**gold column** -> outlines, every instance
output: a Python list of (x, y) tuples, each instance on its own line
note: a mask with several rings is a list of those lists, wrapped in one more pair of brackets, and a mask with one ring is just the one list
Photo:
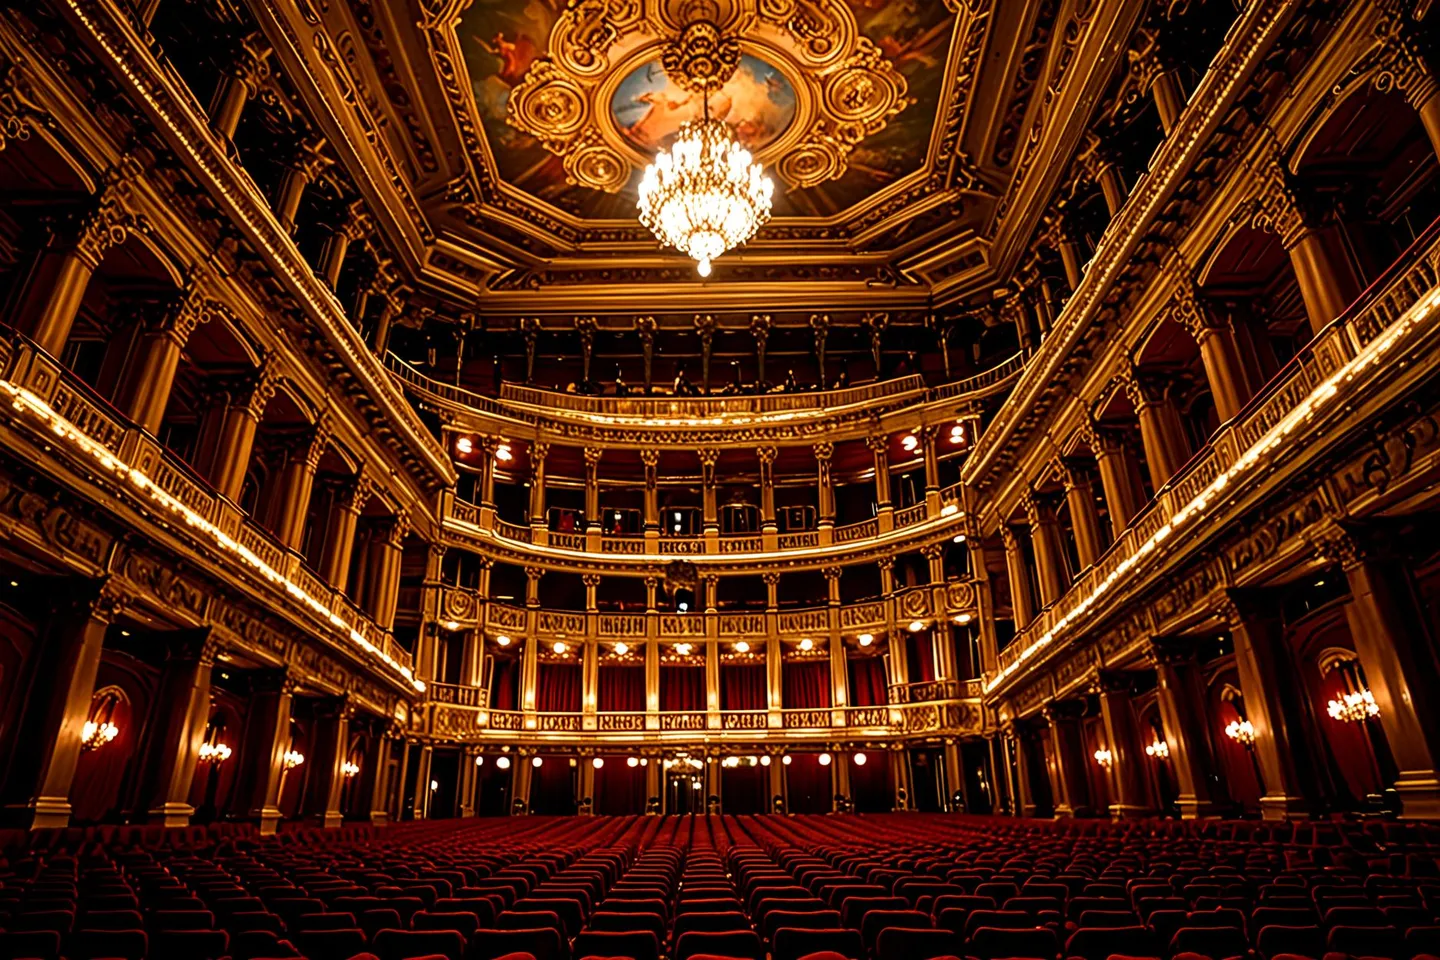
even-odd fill
[(1157, 680), (1157, 699), (1169, 759), (1153, 758), (1151, 762), (1168, 762), (1176, 778), (1178, 791), (1177, 804), (1184, 820), (1215, 816), (1220, 796), (1203, 684), (1192, 643), (1180, 638), (1155, 639), (1150, 650), (1150, 658), (1155, 667)]
[(773, 754), (771, 762), (768, 768), (768, 794), (765, 808), (766, 812), (783, 813), (787, 810), (785, 768), (782, 762), (780, 754)]
[[(603, 519), (600, 515), (598, 469), (604, 448), (586, 447), (583, 452), (585, 467), (585, 486), (584, 505), (586, 532), (593, 539), (597, 539), (603, 533)], [(599, 546), (598, 542), (591, 545), (591, 549), (598, 552)]]
[(989, 575), (985, 548), (978, 537), (968, 536), (966, 542), (969, 554), (970, 575), (975, 586), (977, 607), (976, 622), (978, 628), (982, 674), (993, 674), (997, 671), (998, 653), (998, 638), (996, 634), (993, 591), (993, 582)]
[(306, 761), (310, 779), (306, 787), (304, 815), (316, 825), (326, 829), (336, 829), (342, 825), (341, 797), (345, 781), (342, 766), (348, 757), (350, 724), (356, 711), (345, 696), (320, 701), (316, 706), (311, 752)]
[(1184, 465), (1190, 455), (1179, 415), (1162, 382), (1154, 381), (1132, 370), (1125, 382), (1125, 390), (1136, 411), (1152, 485), (1157, 491)]
[(475, 762), (481, 748), (474, 746), (464, 746), (460, 756), (460, 790), (459, 817), (470, 818), (476, 816), (476, 794), (478, 783), (478, 769)]
[(1088, 568), (1098, 560), (1102, 552), (1102, 540), (1099, 516), (1090, 474), (1077, 464), (1069, 461), (1060, 461), (1060, 471), (1064, 484), (1065, 495), (1079, 562), (1082, 568)]
[(118, 404), (135, 423), (152, 435), (158, 434), (171, 393), (183, 349), (190, 335), (202, 318), (205, 307), (198, 293), (192, 289), (172, 305), (140, 334), (134, 361), (127, 366), (119, 391)]
[(513, 783), (512, 811), (524, 813), (529, 813), (533, 767), (532, 758), (522, 751), (517, 754), (513, 761)]
[(1217, 315), (1200, 297), (1188, 276), (1180, 281), (1171, 316), (1190, 332), (1198, 347), (1215, 404), (1218, 418), (1222, 422), (1232, 419), (1250, 399), (1251, 393), (1236, 341), (1233, 327)]
[(1033, 735), (1025, 725), (1018, 723), (1012, 723), (1009, 729), (1009, 743), (1014, 762), (1016, 816), (1036, 817), (1039, 809), (1033, 788), (1034, 760), (1032, 753)]
[(1083, 428), (1084, 438), (1095, 457), (1110, 520), (1113, 539), (1118, 540), (1131, 521), (1144, 506), (1145, 498), (1143, 490), (1136, 481), (1139, 473), (1133, 452), (1128, 448), (1122, 438), (1092, 423)]
[(959, 743), (953, 739), (946, 739), (943, 748), (943, 762), (945, 773), (945, 786), (946, 794), (942, 799), (942, 807), (946, 812), (959, 813), (970, 812), (971, 806), (968, 800), (968, 792), (964, 775), (963, 754)]
[(925, 486), (924, 490), (927, 516), (932, 518), (940, 515), (940, 483), (937, 444), (938, 427), (933, 426), (923, 426), (918, 432), (922, 450), (925, 476)]
[(898, 811), (914, 810), (914, 794), (908, 752), (899, 744), (895, 744), (889, 752), (894, 788), (894, 809)]
[(433, 752), (431, 744), (421, 742), (415, 752), (414, 761), (417, 767), (416, 787), (414, 797), (413, 818), (417, 820), (429, 819), (432, 797), (430, 787)]
[(763, 532), (773, 535), (777, 532), (773, 467), (778, 451), (775, 446), (764, 446), (756, 450), (759, 466), (761, 519)]
[(1262, 775), (1261, 814), (1266, 819), (1282, 819), (1307, 815), (1321, 799), (1321, 775), (1311, 746), (1320, 732), (1314, 728), (1311, 704), (1287, 643), (1277, 597), (1231, 589), (1221, 612), (1230, 627), (1247, 718), (1254, 726), (1253, 750)]
[(1049, 725), (1053, 755), (1053, 770), (1051, 779), (1055, 801), (1055, 817), (1070, 818), (1085, 816), (1090, 812), (1089, 789), (1085, 769), (1086, 758), (1080, 722), (1085, 706), (1084, 701), (1057, 701), (1045, 706), (1043, 713)]
[(1328, 538), (1322, 546), (1327, 554), (1340, 557), (1353, 598), (1344, 610), (1367, 685), (1379, 709), (1378, 718), (1400, 774), (1395, 785), (1405, 819), (1433, 819), (1440, 816), (1440, 772), (1436, 772), (1440, 749), (1440, 701), (1432, 701), (1424, 691), (1440, 691), (1440, 660), (1425, 610), (1419, 599), (1411, 572), (1415, 563), (1393, 550), (1393, 538), (1387, 540), (1384, 529), (1347, 532)]
[(1048, 608), (1062, 597), (1068, 584), (1057, 519), (1049, 503), (1037, 497), (1032, 491), (1024, 495), (1022, 502), (1030, 529), (1032, 548), (1036, 563), (1042, 608)]
[(480, 445), (482, 455), (481, 464), (480, 493), (481, 506), (493, 512), (495, 508), (495, 475), (497, 463), (497, 454), (502, 444), (499, 438), (493, 437), (485, 437)]
[(320, 461), (328, 447), (332, 429), (327, 418), (322, 417), (309, 437), (292, 447), (288, 453), (284, 472), (280, 511), (275, 532), (281, 543), (292, 550), (299, 550), (302, 543), (309, 511), (315, 477)]
[(58, 358), (63, 352), (92, 276), (107, 251), (125, 241), (128, 236), (130, 218), (123, 204), (128, 191), (123, 182), (106, 187), (79, 220), (70, 238), (54, 237), (41, 255), (16, 312), (16, 325), (42, 349)]
[(535, 567), (526, 567), (525, 572), (527, 579), (526, 599), (527, 615), (527, 635), (522, 657), (521, 694), (521, 710), (536, 711), (536, 694), (539, 640), (536, 632), (540, 607), (538, 587), (545, 570)]
[(844, 717), (843, 709), (848, 706), (848, 663), (840, 627), (841, 600), (840, 587), (841, 567), (826, 567), (823, 571), (827, 586), (827, 637), (832, 689), (832, 704), (837, 714), (837, 718), (843, 725)]
[[(257, 672), (251, 679), (251, 696), (239, 761), (240, 767), (232, 812), (258, 824), (261, 836), (275, 835), (282, 814), (278, 806), (284, 768), (284, 753), (290, 749), (290, 731), (293, 695), (297, 684), (282, 670)], [(375, 776), (384, 776), (380, 770)]]
[(718, 510), (715, 468), (719, 452), (715, 449), (703, 449), (698, 452), (702, 474), (702, 503), (703, 529), (707, 540), (718, 537)]
[(707, 725), (710, 729), (719, 729), (721, 725), (720, 707), (718, 629), (718, 609), (717, 605), (718, 577), (712, 573), (701, 576), (699, 583), (705, 595), (703, 601), (706, 631), (705, 648), (705, 666)]
[(830, 767), (832, 775), (832, 808), (838, 812), (842, 810), (842, 803), (853, 808), (854, 799), (852, 795), (850, 772), (851, 757), (849, 751), (833, 750)]
[(1186, 96), (1177, 71), (1173, 69), (1166, 69), (1159, 72), (1152, 82), (1150, 92), (1154, 98), (1164, 133), (1168, 135), (1176, 124), (1187, 102)]
[(266, 60), (271, 50), (262, 34), (256, 31), (234, 39), (227, 52), (230, 61), (222, 66), (223, 71), (214, 93), (209, 112), (212, 127), (222, 140), (229, 141), (233, 139), (247, 101), (258, 93), (260, 80), (267, 74)]
[(875, 495), (879, 528), (882, 533), (893, 528), (893, 507), (891, 496), (888, 455), (889, 436), (880, 435), (867, 438), (866, 443), (873, 455)]
[(321, 252), (320, 259), (316, 272), (333, 292), (337, 289), (346, 256), (350, 245), (363, 239), (369, 234), (372, 224), (369, 215), (364, 211), (363, 201), (356, 201), (345, 210), (340, 223), (334, 227)]
[(545, 542), (533, 535), (548, 529), (545, 483), (546, 483), (545, 463), (551, 444), (541, 441), (531, 443), (529, 456), (531, 476), (528, 502), (529, 522), (532, 529), (532, 538), (538, 543)]
[(1007, 576), (1011, 595), (1012, 618), (1017, 630), (1022, 629), (1034, 619), (1035, 610), (1027, 564), (1018, 537), (1009, 523), (1001, 525), (1000, 532), (1006, 553)]
[(187, 827), (194, 810), (188, 800), (209, 718), (211, 703), (211, 671), (220, 646), (205, 628), (175, 639), (170, 646), (159, 689), (159, 723), (147, 746), (147, 755), (142, 759), (143, 769), (141, 796), (150, 820), (168, 827)]
[(835, 520), (835, 491), (832, 470), (834, 447), (829, 441), (814, 444), (813, 449), (817, 465), (817, 512), (818, 526), (821, 531), (821, 544), (829, 543)]
[(403, 512), (396, 515), (389, 525), (383, 540), (378, 545), (380, 561), (380, 572), (377, 578), (379, 596), (371, 599), (377, 626), (386, 632), (392, 629), (397, 606), (401, 572), (401, 560), (404, 539), (408, 533), (408, 518)]
[(646, 730), (659, 730), (658, 712), (660, 708), (659, 678), (660, 674), (660, 653), (658, 636), (659, 624), (659, 613), (657, 607), (657, 591), (660, 578), (648, 576), (643, 579), (646, 591), (646, 607), (647, 637), (644, 653), (646, 712)]
[(27, 663), (19, 694), (0, 707), (4, 710), (12, 759), (0, 780), (0, 793), (7, 815), (32, 829), (67, 828), (72, 808), (69, 798), (76, 768), (82, 749), (83, 728), (89, 716), (106, 631), (125, 607), (124, 599), (104, 582), (58, 584), (47, 591), (52, 604), (42, 643), (36, 644)]
[(332, 519), (322, 553), (320, 568), (321, 577), (334, 588), (343, 592), (347, 589), (359, 517), (371, 492), (371, 485), (367, 476), (360, 472), (342, 491), (332, 510)]
[(1410, 106), (1416, 111), (1436, 153), (1440, 155), (1440, 93), (1417, 23), (1400, 8), (1380, 5), (1377, 9), (1380, 15), (1374, 31), (1375, 37), (1380, 41), (1376, 54), (1376, 69), (1372, 74), (1372, 84), (1382, 92), (1394, 91), (1403, 95)]
[(659, 449), (649, 448), (640, 452), (643, 469), (644, 481), (643, 508), (643, 530), (647, 541), (658, 540), (662, 529), (658, 500), (658, 469)]
[(598, 606), (597, 593), (601, 578), (599, 574), (584, 574), (581, 579), (586, 592), (587, 636), (581, 640), (582, 660), (582, 712), (585, 716), (584, 725), (591, 729), (595, 724), (594, 717), (598, 709), (598, 660), (599, 646), (596, 637), (598, 633)]
[(1008, 742), (1008, 735), (993, 731), (985, 735), (990, 771), (989, 782), (991, 789), (992, 813), (1017, 816), (1014, 802), (1009, 765)]
[(256, 434), (265, 409), (277, 389), (278, 372), (274, 365), (268, 364), (256, 373), (252, 381), (233, 396), (224, 414), (219, 441), (216, 446), (216, 457), (210, 477), (212, 483), (221, 494), (233, 503), (239, 500), (250, 461)]
[(1122, 172), (1115, 162), (1102, 162), (1098, 169), (1096, 178), (1101, 188), (1108, 212), (1112, 219), (1119, 215), (1128, 199), (1128, 189), (1125, 185)]
[(383, 826), (389, 822), (388, 796), (391, 773), (391, 757), (394, 738), (390, 733), (394, 721), (378, 721), (373, 724), (371, 737), (365, 761), (369, 768), (370, 786), (369, 810), (368, 817), (372, 826)]
[[(582, 803), (581, 813), (585, 815), (593, 815), (594, 811), (593, 807), (595, 772), (595, 768), (593, 762), (596, 758), (593, 751), (587, 751), (578, 756), (579, 770), (579, 799)], [(587, 799), (590, 803), (586, 804)]]
[(324, 137), (306, 136), (294, 145), (294, 152), (285, 165), (277, 192), (274, 210), (277, 219), (285, 232), (293, 234), (296, 226), (296, 216), (304, 191), (328, 162), (321, 152), (325, 144)]
[(779, 573), (768, 572), (762, 575), (766, 588), (766, 651), (768, 723), (771, 728), (782, 727), (783, 692), (782, 679), (782, 646), (779, 636), (778, 589)]
[(1099, 699), (1106, 735), (1106, 748), (1110, 750), (1112, 761), (1107, 774), (1111, 789), (1110, 817), (1116, 820), (1146, 816), (1152, 812), (1147, 797), (1146, 781), (1142, 765), (1148, 761), (1139, 737), (1131, 704), (1132, 678), (1127, 674), (1115, 672), (1101, 672), (1098, 679)]

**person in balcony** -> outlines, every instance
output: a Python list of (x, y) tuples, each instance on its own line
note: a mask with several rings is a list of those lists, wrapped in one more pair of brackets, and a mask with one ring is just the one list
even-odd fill
[(673, 395), (686, 397), (695, 395), (695, 388), (688, 379), (685, 374), (684, 367), (680, 366), (677, 371), (672, 388)]
[(628, 386), (624, 380), (622, 371), (617, 367), (617, 370), (614, 383), (614, 395), (617, 397), (627, 397), (630, 391)]

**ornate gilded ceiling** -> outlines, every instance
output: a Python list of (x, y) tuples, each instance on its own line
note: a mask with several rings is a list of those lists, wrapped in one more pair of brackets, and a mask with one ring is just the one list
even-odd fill
[[(731, 3), (714, 18), (723, 35), (740, 41), (739, 67), (709, 105), (711, 114), (727, 121), (737, 137), (777, 177), (777, 216), (834, 216), (923, 167), (956, 16), (940, 3), (887, 3), (876, 0), (769, 0)], [(537, 198), (585, 219), (628, 219), (634, 216), (637, 175), (660, 148), (667, 146), (682, 122), (700, 115), (702, 98), (669, 78), (660, 56), (667, 41), (679, 35), (693, 4), (680, 0), (591, 0), (568, 4), (560, 0), (477, 0), (463, 15), (456, 30), (492, 161), (500, 178)]]
[[(375, 224), (416, 276), (417, 293), (492, 317), (727, 310), (930, 310), (1011, 284), (1117, 75), (1147, 0), (540, 0), (303, 0), (293, 14), (274, 4), (256, 5), (281, 67), (300, 94), (330, 118), (320, 124), (352, 180), (384, 214)], [(688, 260), (659, 246), (636, 218), (635, 190), (640, 170), (702, 102), (668, 76), (661, 51), (697, 16), (715, 22), (740, 48), (737, 69), (709, 102), (776, 180), (775, 216), (751, 242), (720, 259), (709, 283), (698, 282)]]

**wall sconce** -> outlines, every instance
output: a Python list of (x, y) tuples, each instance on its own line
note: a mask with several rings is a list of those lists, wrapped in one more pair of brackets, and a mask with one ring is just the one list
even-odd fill
[(913, 633), (917, 633), (921, 631), (925, 628), (925, 623), (922, 621), (917, 619), (912, 621), (908, 626), (909, 631)]
[(1224, 730), (1226, 736), (1248, 747), (1254, 744), (1255, 738), (1255, 731), (1252, 723), (1248, 720), (1237, 720), (1229, 723)]
[(496, 761), (496, 768), (502, 770), (506, 770), (510, 768), (511, 762), (509, 758), (505, 756), (499, 756)]
[(772, 758), (767, 754), (760, 757), (759, 761), (761, 766), (769, 767), (772, 762)]
[(1356, 693), (1342, 693), (1342, 700), (1330, 699), (1327, 705), (1327, 710), (1330, 717), (1343, 722), (1361, 722), (1379, 715), (1379, 708), (1370, 689), (1363, 688)]
[(859, 766), (863, 766), (866, 764), (867, 760), (866, 754), (862, 752), (856, 752), (852, 758), (855, 765)]
[(1147, 755), (1160, 760), (1168, 759), (1170, 755), (1170, 750), (1167, 742), (1158, 738), (1144, 748)]
[(1112, 751), (1106, 748), (1100, 748), (1095, 751), (1093, 755), (1097, 764), (1104, 768), (1109, 769), (1113, 764), (1114, 760)]
[(82, 730), (82, 747), (86, 750), (92, 750), (97, 749), (114, 740), (118, 735), (120, 729), (112, 722), (107, 721), (101, 722), (87, 720), (84, 724)]
[(634, 756), (628, 757), (626, 762), (628, 767), (633, 768), (639, 766), (639, 760)]
[(499, 646), (504, 647), (509, 646), (512, 641), (510, 637), (503, 635), (496, 636), (496, 641)]
[(293, 769), (304, 764), (305, 758), (303, 754), (294, 750), (287, 750), (284, 755), (284, 768), (287, 770)]
[(861, 647), (868, 647), (873, 643), (874, 639), (873, 634), (865, 633), (859, 635), (857, 638), (858, 642)]
[(476, 755), (475, 762), (475, 766), (483, 766), (485, 758), (483, 754)]
[(341, 766), (341, 771), (343, 776), (348, 779), (358, 775), (360, 771), (360, 765), (351, 761), (344, 761)]
[(604, 767), (605, 763), (603, 758), (598, 756), (593, 758), (592, 763), (593, 768), (600, 769)]
[(819, 764), (822, 766), (829, 766), (832, 761), (832, 757), (830, 753), (826, 752), (822, 752), (817, 759)]
[(232, 756), (232, 748), (223, 743), (203, 743), (199, 750), (199, 762), (219, 764), (224, 762)]
[(543, 765), (543, 758), (539, 756), (532, 757), (532, 766), (537, 769)]

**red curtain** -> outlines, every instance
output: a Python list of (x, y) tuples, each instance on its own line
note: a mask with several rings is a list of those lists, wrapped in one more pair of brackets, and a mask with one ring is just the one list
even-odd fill
[(788, 808), (791, 813), (826, 813), (832, 810), (832, 789), (830, 768), (819, 764), (817, 753), (791, 754), (792, 762), (786, 769)]
[(598, 711), (603, 712), (640, 712), (645, 710), (644, 667), (636, 665), (602, 665), (598, 669)]
[(537, 665), (536, 686), (537, 709), (541, 712), (579, 713), (582, 707), (582, 669), (579, 664), (559, 663), (541, 663)]
[(918, 633), (908, 633), (906, 639), (906, 644), (910, 674), (910, 682), (915, 683), (932, 681), (936, 679), (934, 664), (934, 645), (929, 630)]
[(499, 710), (517, 710), (517, 694), (519, 670), (517, 660), (513, 657), (499, 657), (494, 660), (492, 675), (490, 703), (491, 708)]
[(701, 711), (707, 709), (705, 690), (704, 667), (676, 666), (662, 665), (660, 669), (660, 698), (662, 711)]
[(782, 664), (782, 702), (785, 709), (818, 709), (831, 707), (830, 666), (828, 660), (814, 660)]
[(721, 787), (723, 810), (729, 814), (757, 814), (766, 812), (769, 769), (757, 764), (753, 766), (743, 762), (739, 767), (721, 769)]
[[(575, 758), (559, 756), (545, 756), (541, 766), (532, 770), (530, 811), (537, 814), (572, 815), (576, 812), (575, 784), (577, 768), (570, 765)], [(521, 758), (519, 762), (533, 762), (533, 758)]]
[(848, 663), (851, 705), (859, 707), (885, 705), (888, 701), (886, 679), (883, 661), (878, 656), (852, 659)]
[(850, 763), (851, 799), (855, 812), (884, 812), (893, 808), (889, 757), (887, 752), (866, 752), (866, 763), (862, 765), (854, 763), (854, 754), (843, 755), (835, 761)]
[(629, 767), (625, 756), (605, 755), (604, 766), (595, 772), (594, 797), (594, 812), (599, 815), (628, 815), (645, 813), (645, 786), (647, 769), (641, 766)]
[(721, 665), (721, 705), (723, 710), (763, 710), (767, 708), (767, 693), (766, 670), (765, 665)]

